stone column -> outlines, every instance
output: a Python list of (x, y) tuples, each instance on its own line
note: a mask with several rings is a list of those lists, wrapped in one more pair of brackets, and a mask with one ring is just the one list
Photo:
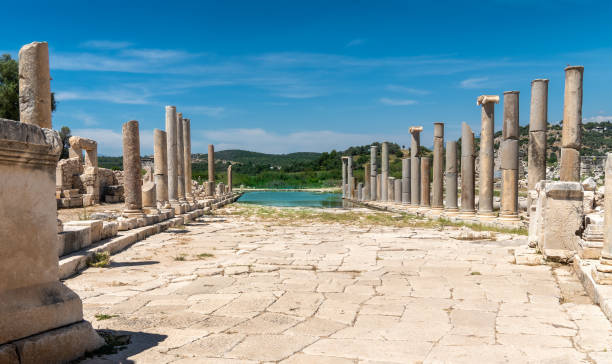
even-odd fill
[(347, 157), (342, 156), (344, 157), (341, 157), (342, 167), (342, 195), (343, 199), (348, 197), (348, 190), (347, 185), (348, 181), (347, 176), (347, 166), (348, 162), (347, 161)]
[(445, 210), (450, 213), (458, 212), (457, 197), (457, 141), (448, 141), (446, 148), (446, 171), (445, 175), (446, 185), (446, 203)]
[(357, 200), (361, 201), (363, 197), (363, 183), (359, 182), (357, 186)]
[(534, 190), (538, 182), (546, 179), (546, 159), (547, 117), (548, 95), (548, 79), (535, 79), (531, 84), (530, 124), (529, 129), (528, 164), (528, 190)]
[(22, 47), (19, 52), (19, 63), (18, 67), (19, 71), (19, 99), (20, 121), (27, 124), (33, 124), (43, 128), (52, 129), (52, 121), (50, 79), (48, 45), (46, 42), (33, 42)]
[(430, 207), (430, 162), (432, 160), (428, 157), (421, 157), (421, 196), (420, 207)]
[(499, 103), (499, 96), (495, 95), (480, 95), (477, 100), (477, 105), (482, 105), (481, 118), (480, 152), (479, 191), (479, 203), (478, 214), (484, 216), (494, 216), (493, 205), (494, 179), (494, 105)]
[(137, 121), (132, 120), (122, 125), (123, 145), (123, 160), (124, 182), (124, 189), (125, 205), (123, 214), (130, 217), (137, 217), (144, 216), (142, 208), (142, 192), (141, 167), (139, 137), (139, 126)]
[(474, 176), (475, 172), (474, 159), (474, 134), (469, 126), (464, 121), (462, 124), (461, 159), (461, 214), (466, 215), (473, 215), (475, 212), (475, 204), (474, 200), (475, 192), (475, 187)]
[(424, 129), (421, 127), (410, 127), (409, 131), (411, 134), (411, 151), (410, 155), (411, 161), (411, 200), (410, 202), (411, 206), (420, 206), (420, 193), (421, 195), (420, 186), (421, 180), (420, 171), (421, 170), (420, 163), (420, 133)]
[(402, 186), (402, 197), (401, 199), (403, 204), (410, 204), (410, 190), (411, 192), (410, 183), (410, 158), (402, 158), (402, 180), (401, 178)]
[(184, 147), (183, 126), (183, 122), (182, 113), (177, 113), (177, 120), (176, 118), (177, 128), (177, 172), (178, 176), (177, 191), (179, 202), (183, 203), (187, 202), (185, 198), (185, 187), (184, 156)]
[(377, 155), (377, 148), (374, 144), (370, 148), (370, 164), (371, 168), (370, 173), (370, 198), (373, 202), (377, 200), (377, 167), (376, 163)]
[(388, 143), (383, 141), (382, 145), (381, 160), (381, 170), (382, 178), (381, 176), (383, 182), (381, 188), (381, 201), (388, 201), (388, 188), (389, 166)]
[(186, 118), (182, 120), (183, 133), (184, 163), (184, 169), (185, 191), (185, 195), (188, 200), (193, 201), (192, 186), (192, 179), (191, 156), (191, 148), (190, 125), (190, 119)]
[(565, 68), (565, 85), (562, 136), (560, 175), (560, 181), (580, 181), (580, 158), (582, 117), (583, 77), (584, 66), (569, 66)]
[(177, 149), (177, 141), (176, 106), (166, 106), (166, 121), (167, 143), (168, 176), (168, 199), (170, 204), (174, 205), (178, 204), (178, 172)]
[(215, 166), (214, 145), (210, 144), (208, 146), (208, 186), (211, 192), (210, 196), (214, 196), (215, 192)]
[(402, 197), (403, 193), (402, 184), (402, 179), (395, 179), (394, 182), (395, 183), (394, 190), (394, 202), (397, 203), (402, 203)]
[(370, 192), (369, 194), (371, 182), (370, 166), (366, 163), (363, 167), (364, 167), (364, 183), (362, 199), (366, 201), (370, 200)]
[(382, 201), (382, 175), (378, 174), (376, 177), (377, 179), (377, 183), (376, 181), (377, 187), (377, 201)]
[(168, 178), (167, 173), (168, 169), (167, 156), (167, 137), (166, 132), (158, 129), (154, 129), (154, 178), (156, 186), (156, 198), (161, 207), (168, 208)]
[(433, 193), (431, 207), (436, 210), (441, 210), (444, 208), (443, 193), (443, 178), (444, 173), (443, 169), (444, 163), (444, 123), (438, 122), (434, 123), (433, 158)]
[(353, 185), (349, 187), (348, 195), (350, 199), (354, 199), (355, 198), (354, 194), (354, 190), (356, 186), (354, 182), (352, 181), (353, 177), (353, 161), (352, 156), (348, 156), (347, 159), (347, 178), (349, 182), (349, 186), (352, 182), (354, 184)]
[(232, 189), (233, 181), (233, 176), (232, 165), (230, 164), (227, 169), (227, 179), (228, 189), (230, 193), (232, 192), (233, 188)]
[(607, 192), (612, 190), (612, 153), (607, 153), (607, 158), (605, 168), (605, 185), (604, 206), (604, 229), (603, 233), (604, 241), (601, 253), (600, 265), (597, 269), (604, 273), (608, 273), (609, 277), (607, 284), (612, 284), (612, 259), (612, 193)]
[(395, 192), (395, 178), (393, 177), (388, 177), (386, 182), (387, 186), (387, 201), (392, 202), (394, 202)]
[(356, 181), (354, 177), (350, 176), (348, 179), (349, 183), (348, 185), (349, 193), (349, 197), (350, 199), (354, 199), (354, 193), (356, 186)]
[(502, 187), (500, 217), (507, 219), (518, 219), (518, 157), (519, 147), (518, 143), (519, 135), (519, 91), (508, 91), (504, 93), (502, 142), (500, 148), (502, 179)]

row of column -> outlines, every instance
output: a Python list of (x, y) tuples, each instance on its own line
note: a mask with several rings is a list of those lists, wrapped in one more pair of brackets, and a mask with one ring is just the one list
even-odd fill
[[(370, 196), (361, 195), (364, 200), (390, 201), (452, 212), (458, 211), (466, 215), (475, 215), (475, 162), (474, 133), (467, 123), (462, 123), (461, 148), (461, 209), (457, 205), (457, 142), (449, 141), (446, 145), (446, 155), (444, 164), (444, 123), (434, 123), (433, 158), (433, 185), (430, 192), (430, 159), (420, 155), (420, 135), (423, 127), (410, 127), (411, 145), (410, 158), (402, 159), (402, 178), (397, 180), (389, 176), (388, 143), (382, 143), (381, 164), (381, 176), (377, 176), (376, 160), (377, 146), (371, 146), (369, 179)], [(518, 218), (519, 140), (519, 91), (506, 91), (503, 96), (503, 113), (502, 138), (500, 150), (502, 180), (500, 218), (513, 220)], [(564, 114), (561, 157), (561, 181), (580, 181), (580, 159), (582, 110), (582, 86), (583, 66), (569, 66), (565, 70)], [(479, 153), (479, 192), (478, 215), (484, 218), (497, 216), (494, 210), (494, 156), (495, 106), (501, 99), (496, 95), (482, 95), (477, 98), (477, 105), (481, 106), (481, 127)], [(546, 178), (546, 141), (547, 123), (548, 79), (537, 79), (532, 82), (530, 117), (528, 164), (528, 189), (534, 189), (537, 182)], [(343, 181), (348, 197), (352, 198), (352, 170), (350, 157), (342, 157), (347, 160), (346, 173), (350, 177), (348, 182)], [(444, 182), (446, 186), (446, 201), (444, 201)]]

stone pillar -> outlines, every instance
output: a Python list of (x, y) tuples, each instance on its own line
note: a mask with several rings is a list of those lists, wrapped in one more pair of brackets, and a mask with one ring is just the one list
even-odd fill
[[(352, 182), (353, 176), (353, 161), (352, 156), (348, 156), (347, 159), (347, 178), (349, 182), (349, 188), (348, 195), (350, 199), (354, 199), (355, 198), (354, 194), (354, 190), (356, 186), (353, 180)], [(352, 185), (351, 187), (351, 183), (353, 183)]]
[(547, 117), (548, 95), (548, 79), (535, 79), (531, 84), (530, 124), (529, 129), (528, 164), (528, 190), (534, 190), (538, 182), (546, 179), (546, 159)]
[[(348, 179), (349, 183), (348, 185), (349, 193), (349, 199), (354, 199), (354, 193), (356, 185), (356, 182), (354, 177), (350, 176)], [(350, 162), (350, 159), (349, 160)]]
[(363, 183), (359, 182), (357, 186), (357, 200), (361, 201), (363, 197)]
[(390, 202), (394, 202), (395, 192), (395, 178), (393, 177), (388, 177), (386, 182), (387, 186), (387, 201)]
[(448, 141), (446, 148), (446, 171), (445, 175), (446, 185), (446, 201), (445, 210), (450, 213), (458, 212), (457, 197), (457, 141)]
[(185, 192), (185, 178), (184, 145), (183, 126), (183, 122), (182, 113), (177, 113), (177, 117), (176, 121), (177, 125), (177, 176), (178, 174), (177, 192), (178, 198), (180, 203), (186, 203)]
[[(602, 273), (608, 273), (607, 281), (604, 284), (612, 284), (612, 258), (612, 193), (608, 193), (612, 190), (612, 153), (607, 153), (607, 158), (605, 168), (605, 185), (604, 206), (604, 229), (603, 233), (604, 241), (601, 253), (600, 265), (598, 266), (598, 270)], [(604, 280), (600, 280), (601, 283)]]
[(502, 142), (500, 147), (500, 151), (502, 178), (502, 187), (500, 217), (507, 219), (518, 219), (518, 175), (519, 143), (519, 91), (508, 91), (504, 92)]
[(388, 188), (389, 166), (388, 143), (383, 141), (382, 145), (381, 160), (381, 170), (382, 178), (381, 176), (383, 182), (381, 188), (381, 201), (388, 201)]
[(404, 204), (410, 204), (410, 190), (411, 192), (410, 183), (410, 158), (402, 158), (402, 177), (401, 181), (402, 191), (402, 195), (401, 202)]
[(178, 172), (177, 149), (177, 141), (176, 106), (166, 106), (166, 122), (167, 144), (168, 178), (168, 199), (170, 204), (174, 205), (178, 204)]
[(367, 163), (365, 164), (364, 165), (364, 181), (363, 194), (362, 199), (365, 201), (370, 200), (370, 193), (369, 193), (371, 181), (370, 167)]
[(444, 162), (444, 123), (438, 122), (434, 123), (433, 158), (433, 193), (431, 207), (436, 210), (441, 210), (444, 208), (443, 193), (443, 179), (444, 174), (443, 170)]
[(376, 163), (377, 155), (377, 148), (374, 144), (370, 148), (370, 168), (371, 166), (370, 175), (370, 198), (373, 202), (377, 200), (377, 167)]
[(421, 197), (420, 206), (425, 207), (430, 207), (430, 163), (431, 159), (428, 157), (421, 157)]
[(420, 169), (421, 171), (420, 162), (420, 133), (424, 129), (421, 127), (410, 127), (409, 131), (411, 134), (411, 151), (410, 155), (411, 163), (411, 170), (410, 174), (411, 180), (411, 186), (410, 190), (411, 194), (411, 199), (410, 204), (415, 207), (420, 205), (420, 199), (421, 195), (420, 186), (421, 182)]
[(186, 198), (191, 201), (193, 201), (192, 184), (191, 152), (190, 122), (190, 119), (184, 118), (186, 119), (182, 119), (183, 129), (184, 166), (185, 193)]
[(478, 214), (486, 217), (490, 216), (494, 216), (493, 205), (494, 179), (494, 105), (499, 103), (499, 96), (495, 95), (480, 95), (477, 100), (477, 105), (482, 105), (481, 118), (480, 152), (479, 189), (479, 203)]
[(347, 176), (347, 166), (348, 162), (347, 161), (347, 157), (342, 156), (344, 157), (341, 157), (342, 167), (342, 195), (343, 199), (348, 197), (348, 190), (347, 185), (348, 181)]
[(565, 68), (565, 85), (561, 152), (560, 175), (560, 181), (580, 181), (580, 159), (581, 137), (582, 117), (583, 77), (584, 66), (569, 66)]
[(230, 164), (227, 169), (227, 179), (228, 189), (230, 193), (232, 192), (233, 188), (232, 189), (233, 181), (233, 176), (232, 165)]
[(395, 179), (394, 182), (395, 183), (394, 190), (394, 202), (397, 203), (402, 203), (402, 197), (403, 193), (402, 184), (402, 179)]
[(461, 159), (461, 214), (466, 215), (473, 215), (475, 212), (475, 204), (474, 200), (475, 192), (475, 185), (474, 176), (475, 172), (474, 159), (474, 134), (469, 126), (464, 121), (462, 124)]
[(142, 199), (143, 211), (148, 214), (156, 214), (160, 212), (157, 208), (157, 199), (156, 184), (152, 181), (148, 181), (142, 184)]
[(161, 207), (168, 208), (168, 178), (167, 173), (168, 169), (167, 156), (167, 139), (166, 132), (158, 129), (154, 129), (154, 178), (156, 186), (156, 198)]
[(212, 194), (210, 195), (212, 196), (214, 195), (215, 187), (215, 166), (214, 145), (210, 144), (208, 146), (208, 180)]
[(19, 52), (19, 63), (18, 67), (19, 71), (19, 98), (20, 120), (23, 123), (36, 125), (42, 128), (52, 129), (52, 120), (50, 80), (48, 45), (46, 42), (33, 42), (22, 47)]
[(382, 176), (383, 175), (379, 174), (375, 177), (377, 178), (377, 183), (376, 181), (377, 187), (377, 201), (382, 201)]
[(139, 137), (139, 126), (137, 121), (133, 120), (125, 123), (122, 128), (123, 144), (123, 160), (124, 182), (124, 189), (125, 205), (123, 214), (130, 217), (144, 216), (142, 208), (142, 192), (141, 167)]

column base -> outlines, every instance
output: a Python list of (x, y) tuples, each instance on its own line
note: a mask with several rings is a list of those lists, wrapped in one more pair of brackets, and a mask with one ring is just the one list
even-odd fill
[(459, 213), (459, 209), (457, 208), (447, 208), (449, 209), (444, 209), (444, 213), (447, 215), (458, 215)]
[(461, 217), (467, 217), (472, 218), (476, 216), (476, 211), (474, 210), (471, 211), (467, 210), (462, 210), (457, 214)]
[(520, 221), (518, 213), (515, 214), (500, 214), (499, 219), (499, 220), (506, 221)]
[(127, 218), (139, 218), (144, 217), (146, 216), (143, 210), (142, 209), (138, 210), (124, 210), (121, 215)]
[(483, 211), (485, 212), (478, 211), (477, 214), (478, 219), (488, 221), (493, 220), (497, 218), (497, 214), (495, 212), (491, 211)]
[(438, 211), (444, 210), (445, 209), (441, 206), (439, 206), (433, 207), (432, 205), (431, 210)]
[(154, 207), (143, 207), (143, 212), (147, 215), (156, 215), (160, 213), (160, 211), (158, 208)]
[(612, 285), (612, 260), (609, 254), (602, 252), (602, 256), (600, 259), (599, 264), (596, 264), (592, 269), (592, 276), (594, 280), (597, 284), (606, 285)]

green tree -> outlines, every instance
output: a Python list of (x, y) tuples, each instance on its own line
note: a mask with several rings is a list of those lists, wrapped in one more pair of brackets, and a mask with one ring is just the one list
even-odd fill
[(59, 132), (63, 147), (60, 159), (64, 159), (68, 158), (69, 154), (69, 139), (71, 136), (71, 132), (70, 128), (66, 126), (62, 126), (60, 131)]
[[(9, 54), (4, 54), (0, 59), (0, 118), (4, 118), (14, 120), (19, 120), (19, 89), (18, 62), (12, 59)], [(51, 105), (52, 111), (56, 111), (56, 103), (54, 93), (51, 93)]]

